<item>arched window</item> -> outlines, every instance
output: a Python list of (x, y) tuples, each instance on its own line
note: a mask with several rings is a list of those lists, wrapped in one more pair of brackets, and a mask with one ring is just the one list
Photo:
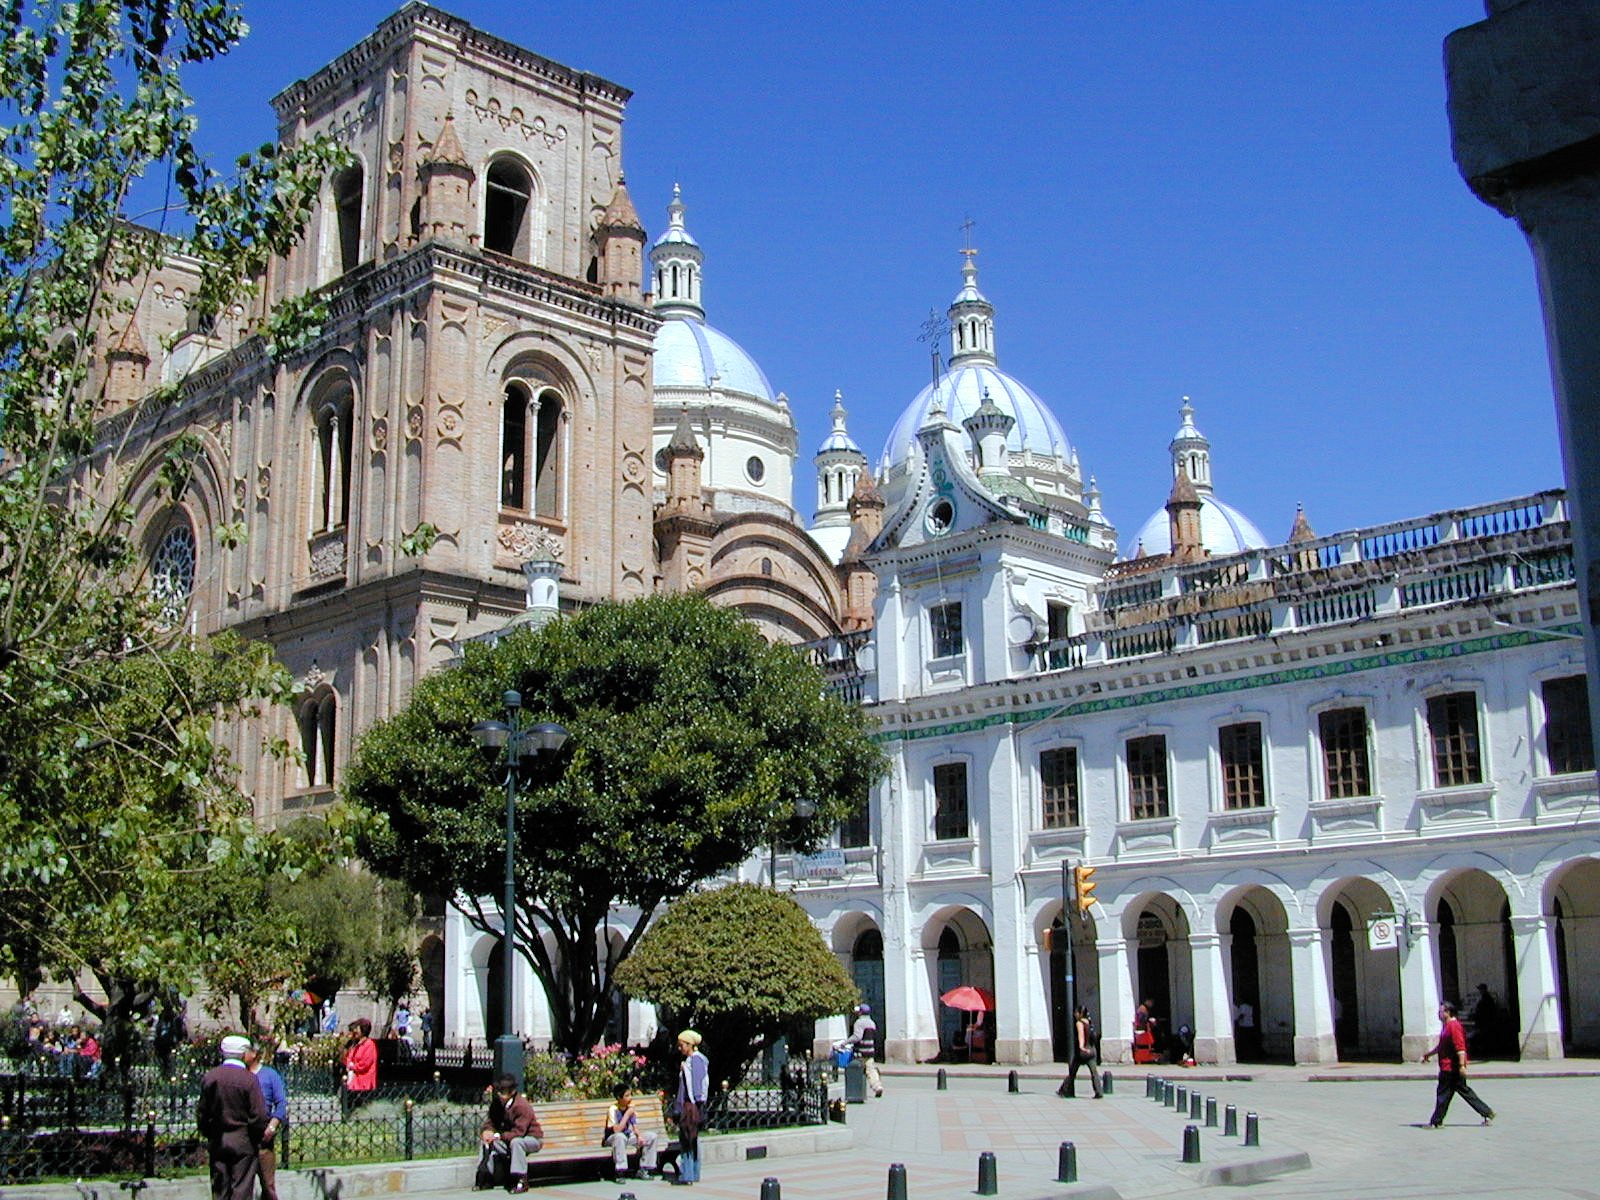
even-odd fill
[(527, 475), (529, 397), (527, 386), (514, 380), (507, 385), (504, 392), (501, 440), (501, 506), (505, 508), (524, 509), (528, 508), (526, 487)]
[(188, 611), (194, 588), (196, 569), (196, 538), (186, 519), (178, 518), (162, 535), (155, 545), (151, 555), (150, 576), (150, 591), (157, 608), (157, 620), (162, 628), (169, 630), (179, 627)]
[(313, 535), (341, 528), (348, 523), (350, 492), (353, 406), (353, 395), (347, 383), (341, 381), (339, 385), (325, 391), (314, 408), (313, 473), (313, 504), (310, 524)]
[(337, 712), (337, 695), (329, 688), (323, 687), (304, 698), (298, 707), (298, 724), (304, 763), (304, 786), (308, 788), (331, 786), (334, 780), (335, 731)]
[(333, 180), (333, 193), (340, 266), (340, 273), (349, 272), (362, 261), (361, 238), (364, 176), (361, 165), (355, 164), (339, 173)]
[(557, 517), (561, 516), (563, 461), (562, 427), (563, 405), (560, 395), (553, 391), (547, 390), (540, 395), (536, 406), (535, 465), (535, 487), (534, 512), (541, 517)]
[(531, 260), (529, 220), (533, 196), (533, 182), (530, 172), (514, 159), (500, 158), (492, 163), (487, 172), (485, 184), (485, 216), (483, 244), (486, 249), (526, 260)]

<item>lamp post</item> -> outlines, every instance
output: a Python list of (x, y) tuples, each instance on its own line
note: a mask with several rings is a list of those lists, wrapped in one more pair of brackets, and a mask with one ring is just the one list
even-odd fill
[[(810, 799), (803, 797), (795, 801), (790, 816), (803, 821), (808, 820), (816, 814), (816, 803)], [(769, 850), (769, 873), (771, 886), (776, 890), (776, 861), (779, 835), (776, 827), (773, 832)]]
[(560, 724), (544, 723), (525, 726), (522, 719), (522, 699), (517, 691), (506, 691), (501, 698), (506, 709), (507, 721), (486, 720), (477, 723), (470, 729), (474, 740), (492, 761), (498, 760), (504, 765), (506, 798), (505, 857), (502, 905), (502, 1028), (493, 1048), (493, 1070), (496, 1077), (506, 1073), (514, 1075), (521, 1090), (524, 1072), (523, 1042), (511, 1032), (513, 1004), (513, 969), (515, 942), (515, 817), (519, 770), (542, 755), (557, 753), (569, 738), (568, 731)]

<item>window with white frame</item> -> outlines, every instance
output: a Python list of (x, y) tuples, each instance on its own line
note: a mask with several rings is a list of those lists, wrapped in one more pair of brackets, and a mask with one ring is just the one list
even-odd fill
[(1058, 747), (1041, 751), (1039, 760), (1042, 812), (1042, 827), (1046, 829), (1070, 828), (1080, 825), (1079, 797), (1078, 754), (1076, 747)]
[(967, 768), (964, 762), (937, 764), (933, 769), (934, 813), (934, 837), (938, 840), (958, 840), (970, 837), (970, 827), (968, 803)]
[(311, 533), (317, 534), (343, 527), (348, 521), (350, 498), (353, 409), (353, 394), (347, 382), (323, 390), (313, 409), (313, 483)]
[(1266, 784), (1261, 722), (1249, 721), (1222, 726), (1217, 733), (1224, 809), (1233, 810), (1265, 807), (1266, 803)]
[(1366, 709), (1357, 705), (1325, 710), (1318, 714), (1318, 728), (1326, 797), (1330, 799), (1347, 799), (1372, 795), (1372, 779)]
[(1166, 736), (1159, 734), (1129, 738), (1125, 745), (1130, 817), (1135, 820), (1168, 817), (1170, 813)]
[(1426, 717), (1435, 787), (1463, 786), (1482, 783), (1484, 778), (1479, 729), (1477, 698), (1473, 692), (1461, 691), (1432, 696), (1426, 700)]
[(960, 602), (934, 605), (929, 611), (932, 658), (947, 658), (961, 655), (964, 651), (962, 620), (962, 606)]
[(490, 164), (485, 179), (485, 216), (483, 244), (486, 249), (531, 262), (531, 242), (530, 221), (534, 192), (533, 178), (527, 168), (514, 158), (500, 157)]
[(1595, 770), (1595, 760), (1586, 677), (1582, 674), (1544, 680), (1540, 687), (1544, 713), (1545, 746), (1551, 774), (1566, 774)]

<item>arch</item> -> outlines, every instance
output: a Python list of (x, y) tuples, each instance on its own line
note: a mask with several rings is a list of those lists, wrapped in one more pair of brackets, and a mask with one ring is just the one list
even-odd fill
[(1217, 907), (1219, 928), (1225, 924), (1229, 936), (1228, 979), (1234, 1018), (1235, 1048), (1240, 1061), (1293, 1061), (1295, 1020), (1292, 960), (1288, 935), (1289, 919), (1287, 910), (1276, 891), (1261, 885), (1243, 885), (1232, 890)]
[(500, 426), (500, 506), (554, 521), (564, 519), (568, 501), (567, 464), (569, 458), (573, 399), (576, 393), (571, 374), (544, 356), (523, 353), (509, 359), (500, 372), (501, 417)]
[(1396, 901), (1384, 887), (1364, 875), (1350, 875), (1328, 883), (1317, 899), (1318, 921), (1324, 937), (1337, 1053), (1341, 1059), (1399, 1058), (1402, 1028), (1399, 956), (1395, 952), (1369, 949), (1365, 930), (1375, 913), (1395, 911)]
[[(1135, 949), (1128, 959), (1131, 976), (1129, 989), (1136, 1002), (1145, 1002), (1159, 1021), (1160, 1037), (1174, 1036), (1183, 1028), (1194, 1029), (1193, 966), (1190, 939), (1191, 922), (1183, 904), (1166, 892), (1144, 892), (1124, 909), (1122, 923), (1125, 937)], [(1170, 1047), (1169, 1053), (1177, 1054), (1177, 1047)]]
[(1546, 910), (1552, 928), (1558, 1007), (1563, 1048), (1569, 1053), (1600, 1053), (1600, 857), (1589, 855), (1570, 860), (1554, 870), (1545, 888)]
[[(1477, 1055), (1510, 1056), (1517, 1053), (1516, 1031), (1522, 1029), (1516, 962), (1509, 897), (1500, 879), (1480, 867), (1471, 866), (1443, 872), (1430, 886), (1425, 902), (1426, 917), (1437, 925), (1436, 956), (1441, 999), (1455, 1002), (1465, 1013), (1471, 1047)], [(1494, 998), (1495, 1018), (1481, 1030), (1471, 1019), (1471, 1011), (1486, 990)]]
[[(1067, 909), (1059, 900), (1042, 907), (1035, 917), (1033, 931), (1037, 941), (1047, 951), (1038, 957), (1045, 977), (1041, 982), (1049, 1014), (1052, 1057), (1056, 1062), (1071, 1062), (1075, 1039), (1071, 1011), (1075, 1004), (1085, 1006), (1098, 1023), (1100, 1010), (1096, 921), (1092, 911), (1085, 918), (1067, 917)], [(1069, 919), (1072, 950), (1073, 980), (1070, 990), (1066, 980), (1068, 927)]]
[[(995, 993), (993, 942), (989, 924), (973, 907), (946, 904), (922, 925), (921, 936), (928, 973), (928, 986), (938, 1040), (938, 1056), (948, 1059), (992, 1058), (995, 1013), (970, 1014), (941, 1003), (939, 997), (956, 987), (967, 985)], [(995, 995), (997, 1006), (1002, 999)]]
[(296, 720), (303, 758), (302, 785), (305, 789), (331, 788), (334, 783), (337, 745), (336, 740), (338, 697), (331, 685), (323, 684), (302, 697), (296, 707)]
[(514, 154), (503, 152), (490, 160), (484, 175), (484, 203), (483, 246), (487, 250), (537, 264), (535, 217), (539, 207), (540, 191), (537, 175), (531, 165)]
[(356, 389), (353, 376), (341, 366), (333, 366), (313, 377), (303, 392), (309, 426), (310, 483), (308, 525), (311, 536), (343, 528), (348, 524), (352, 475), (351, 464)]
[(446, 998), (445, 941), (439, 934), (430, 934), (422, 939), (418, 950), (421, 984), (426, 997), (429, 1019), (424, 1025), (424, 1050), (437, 1045), (443, 1034), (441, 1015), (446, 1011)]
[(364, 168), (359, 160), (332, 176), (331, 187), (335, 248), (339, 274), (347, 273), (363, 261), (362, 244), (362, 232), (364, 208)]

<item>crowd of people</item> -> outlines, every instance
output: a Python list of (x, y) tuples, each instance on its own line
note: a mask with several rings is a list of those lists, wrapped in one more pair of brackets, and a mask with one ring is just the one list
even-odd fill
[(70, 1008), (63, 1007), (54, 1024), (36, 1012), (24, 1013), (26, 1058), (29, 1067), (40, 1074), (51, 1074), (72, 1079), (94, 1079), (99, 1077), (103, 1068), (102, 1050), (95, 1027), (74, 1021)]

